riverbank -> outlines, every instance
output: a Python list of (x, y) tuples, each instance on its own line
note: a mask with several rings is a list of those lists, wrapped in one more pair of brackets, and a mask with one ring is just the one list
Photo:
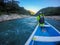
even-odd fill
[[(29, 17), (33, 17), (34, 16), (24, 15), (20, 14), (22, 15), (15, 14), (12, 14), (8, 15), (1, 15), (0, 18), (0, 22), (9, 20), (21, 18)], [(60, 16), (45, 16), (45, 18), (50, 19), (48, 18), (56, 20), (60, 20)]]
[(0, 22), (10, 20), (20, 18), (31, 17), (28, 15), (20, 15), (16, 14), (13, 14), (9, 15), (1, 15), (0, 18)]
[(49, 18), (55, 20), (60, 20), (60, 16), (45, 16), (45, 18)]

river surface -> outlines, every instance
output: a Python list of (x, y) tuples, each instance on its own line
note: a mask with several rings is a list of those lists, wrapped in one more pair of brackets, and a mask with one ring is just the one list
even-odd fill
[[(0, 45), (24, 45), (27, 40), (34, 30), (37, 24), (37, 21), (35, 17), (30, 17), (30, 18), (21, 18), (21, 19), (9, 20), (9, 21), (0, 22)], [(60, 27), (60, 24), (59, 24), (60, 22), (56, 23), (57, 21), (53, 23), (54, 26), (56, 25), (54, 23), (56, 23), (57, 27), (60, 30), (59, 27)], [(46, 19), (49, 23), (52, 23), (54, 21), (49, 19), (49, 20), (48, 19)], [(52, 22), (49, 21), (52, 21)], [(59, 25), (59, 26), (58, 26)]]
[(57, 29), (58, 29), (59, 32), (60, 30), (60, 20), (57, 20), (49, 18), (47, 19), (48, 18), (44, 19), (48, 22)]

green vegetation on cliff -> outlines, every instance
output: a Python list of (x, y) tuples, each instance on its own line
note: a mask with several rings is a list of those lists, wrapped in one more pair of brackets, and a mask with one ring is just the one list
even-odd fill
[(30, 15), (31, 13), (27, 10), (23, 8), (25, 7), (21, 7), (17, 4), (20, 2), (13, 0), (9, 1), (11, 0), (0, 0), (0, 15), (3, 14), (9, 14), (13, 13), (22, 14)]
[(39, 11), (39, 12), (43, 12), (44, 14), (48, 16), (52, 16), (57, 15), (55, 16), (60, 16), (60, 7), (46, 7), (48, 8), (44, 8)]

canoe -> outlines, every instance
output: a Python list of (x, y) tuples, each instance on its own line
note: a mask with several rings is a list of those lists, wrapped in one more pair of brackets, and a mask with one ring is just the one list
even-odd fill
[(43, 28), (41, 28), (38, 24), (35, 29), (29, 38), (26, 42), (25, 45), (56, 45), (56, 42), (60, 42), (60, 33), (57, 29), (47, 22), (46, 22)]

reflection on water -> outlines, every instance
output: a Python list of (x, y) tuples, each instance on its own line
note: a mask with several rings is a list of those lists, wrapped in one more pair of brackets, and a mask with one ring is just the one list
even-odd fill
[(21, 18), (23, 19), (18, 19), (9, 21), (1, 22), (0, 25), (0, 45), (24, 45), (24, 44), (29, 37), (33, 31), (37, 23), (36, 24), (37, 20), (36, 22), (35, 18)]

